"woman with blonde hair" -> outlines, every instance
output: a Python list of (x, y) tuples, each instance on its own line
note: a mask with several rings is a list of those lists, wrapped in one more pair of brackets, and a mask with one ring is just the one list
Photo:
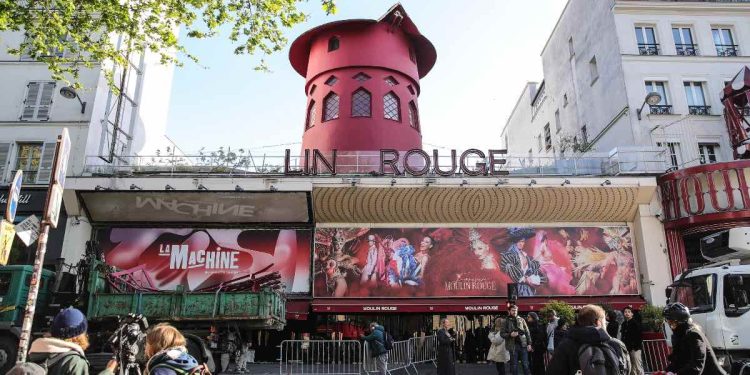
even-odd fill
[(149, 375), (183, 375), (193, 373), (199, 365), (198, 361), (187, 352), (186, 345), (186, 339), (176, 328), (166, 323), (160, 323), (150, 329), (146, 336), (145, 355), (148, 360), (145, 373)]
[(503, 326), (504, 320), (499, 317), (495, 319), (494, 326), (494, 330), (489, 333), (488, 337), (491, 343), (490, 348), (488, 352), (487, 359), (489, 361), (495, 362), (496, 368), (498, 372), (498, 375), (505, 375), (505, 364), (509, 359), (510, 355), (506, 348), (505, 341), (501, 335), (501, 327)]

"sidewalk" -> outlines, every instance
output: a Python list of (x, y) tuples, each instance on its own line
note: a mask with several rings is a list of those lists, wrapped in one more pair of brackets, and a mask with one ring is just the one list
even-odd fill
[[(494, 364), (489, 363), (485, 364), (456, 364), (456, 375), (497, 375)], [(258, 363), (256, 364), (248, 365), (248, 371), (240, 374), (265, 375), (279, 375), (279, 365), (276, 363)], [(435, 375), (438, 373), (432, 364), (421, 364), (417, 366), (420, 375)], [(404, 370), (392, 371), (392, 375), (405, 375), (408, 373)], [(241, 373), (221, 373), (218, 375), (232, 375), (239, 374)], [(414, 375), (413, 369), (410, 369), (412, 375)]]

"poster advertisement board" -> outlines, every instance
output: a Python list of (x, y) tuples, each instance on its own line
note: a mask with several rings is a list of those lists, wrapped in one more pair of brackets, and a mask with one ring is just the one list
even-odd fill
[(157, 288), (163, 290), (174, 290), (179, 284), (189, 291), (212, 286), (271, 267), (264, 273), (279, 272), (287, 293), (309, 293), (310, 279), (310, 248), (312, 231), (300, 229), (247, 229), (155, 228), (108, 228), (98, 232), (98, 240), (107, 263), (121, 270), (130, 270), (142, 266)]
[(314, 280), (313, 293), (316, 298), (332, 297), (339, 298), (372, 298), (487, 297), (506, 297), (508, 283), (518, 283), (520, 297), (549, 296), (639, 295), (638, 275), (630, 229), (626, 226), (606, 227), (438, 228), (318, 228), (315, 233), (314, 256)]

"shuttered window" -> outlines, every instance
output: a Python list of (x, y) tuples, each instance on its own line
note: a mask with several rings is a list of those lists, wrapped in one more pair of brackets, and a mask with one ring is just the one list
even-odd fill
[(28, 83), (26, 97), (23, 104), (23, 111), (20, 119), (23, 121), (45, 121), (49, 120), (50, 111), (55, 87), (55, 82), (36, 81)]
[(13, 173), (17, 170), (21, 170), (24, 172), (23, 177), (23, 182), (27, 184), (37, 184), (48, 183), (50, 178), (53, 162), (56, 143), (18, 143), (15, 159), (15, 166)]
[(6, 178), (6, 172), (8, 164), (8, 157), (10, 153), (11, 143), (0, 143), (0, 182), (4, 182)]
[(52, 167), (53, 166), (56, 143), (45, 143), (43, 149), (42, 157), (38, 174), (37, 183), (48, 183), (51, 177)]

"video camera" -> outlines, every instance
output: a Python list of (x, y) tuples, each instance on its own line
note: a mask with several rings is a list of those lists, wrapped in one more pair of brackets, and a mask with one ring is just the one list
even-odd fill
[(106, 342), (112, 349), (114, 353), (114, 357), (118, 362), (119, 375), (141, 375), (140, 363), (143, 357), (143, 351), (145, 343), (146, 332), (148, 328), (147, 318), (139, 314), (137, 315), (132, 313), (118, 319), (118, 327)]

